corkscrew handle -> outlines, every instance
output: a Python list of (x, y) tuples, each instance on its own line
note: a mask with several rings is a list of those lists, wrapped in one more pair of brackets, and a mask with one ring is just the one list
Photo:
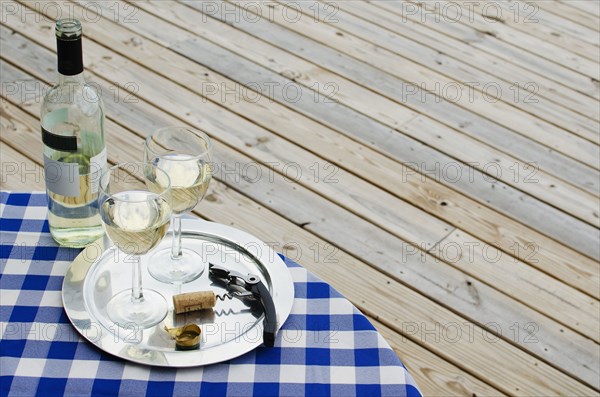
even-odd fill
[(274, 347), (275, 336), (277, 329), (277, 318), (274, 303), (271, 294), (263, 283), (259, 280), (255, 287), (258, 293), (258, 295), (264, 309), (265, 318), (264, 322), (263, 339), (264, 344), (269, 347)]
[(272, 297), (268, 289), (258, 276), (250, 274), (246, 275), (218, 266), (209, 263), (209, 277), (212, 279), (217, 279), (223, 282), (227, 285), (236, 285), (244, 288), (250, 293), (239, 292), (227, 293), (217, 297), (221, 300), (234, 297), (244, 299), (250, 295), (261, 303), (264, 312), (265, 318), (263, 323), (264, 327), (263, 334), (263, 341), (266, 346), (270, 347), (274, 346), (275, 337), (277, 329), (277, 318), (276, 311)]

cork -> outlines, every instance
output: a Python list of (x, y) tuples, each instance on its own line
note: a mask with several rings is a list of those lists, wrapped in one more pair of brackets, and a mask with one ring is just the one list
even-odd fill
[(174, 295), (173, 300), (174, 310), (176, 314), (180, 314), (203, 309), (210, 309), (214, 307), (216, 303), (216, 297), (213, 291), (199, 291), (197, 292), (193, 292)]

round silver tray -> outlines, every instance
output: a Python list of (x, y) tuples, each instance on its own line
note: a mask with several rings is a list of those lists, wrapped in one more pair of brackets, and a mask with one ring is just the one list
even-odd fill
[[(217, 295), (226, 292), (224, 288), (208, 279), (208, 261), (244, 273), (258, 274), (271, 293), (276, 309), (278, 326), (284, 323), (290, 313), (294, 297), (294, 286), (288, 268), (271, 247), (249, 234), (225, 225), (194, 219), (182, 219), (183, 247), (194, 250), (202, 255), (206, 267), (204, 273), (197, 279), (184, 285), (173, 285), (162, 283), (152, 278), (146, 269), (147, 256), (142, 258), (143, 287), (158, 291), (164, 295), (169, 305), (169, 312), (164, 321), (149, 329), (122, 328), (111, 322), (106, 313), (106, 306), (111, 297), (119, 291), (131, 288), (131, 259), (117, 249), (107, 237), (102, 238), (84, 249), (72, 263), (64, 279), (62, 294), (64, 308), (71, 322), (83, 337), (104, 351), (129, 361), (150, 365), (172, 367), (185, 367), (198, 366), (225, 361), (239, 356), (252, 350), (262, 344), (264, 314), (252, 310), (242, 302), (236, 299), (222, 301), (218, 300), (214, 310), (204, 310), (177, 315), (173, 311), (172, 296), (180, 293), (212, 289)], [(175, 342), (163, 327), (178, 327), (195, 322), (202, 329), (201, 341), (199, 350), (181, 351), (175, 349)], [(170, 231), (156, 249), (170, 248), (172, 235)]]

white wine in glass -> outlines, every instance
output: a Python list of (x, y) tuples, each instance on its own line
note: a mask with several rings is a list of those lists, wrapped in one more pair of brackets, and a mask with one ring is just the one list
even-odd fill
[(169, 227), (171, 211), (166, 201), (156, 199), (157, 195), (151, 192), (137, 191), (128, 191), (115, 194), (103, 203), (102, 216), (106, 231), (113, 242), (122, 251), (130, 255), (144, 255), (159, 243), (165, 235)]
[(172, 204), (174, 213), (184, 213), (192, 210), (204, 196), (209, 186), (211, 173), (209, 164), (201, 161), (192, 156), (181, 154), (166, 154), (162, 156), (155, 158), (153, 164), (164, 170), (169, 175), (172, 185)]
[(126, 163), (109, 168), (100, 178), (99, 212), (107, 234), (120, 251), (126, 254), (127, 261), (132, 263), (132, 288), (118, 293), (107, 303), (107, 316), (116, 324), (125, 328), (133, 326), (143, 329), (156, 325), (165, 318), (168, 308), (165, 298), (155, 290), (143, 290), (140, 255), (146, 254), (160, 242), (167, 232), (172, 212), (170, 180), (166, 172), (151, 164), (139, 163)]
[[(162, 282), (174, 284), (180, 284), (192, 281), (199, 277), (206, 267), (200, 254), (192, 250), (182, 247), (181, 215), (192, 210), (205, 195), (212, 176), (212, 168), (211, 157), (212, 143), (208, 136), (200, 131), (185, 127), (162, 127), (146, 138), (144, 158), (146, 163), (154, 165), (165, 171), (171, 183), (172, 193), (173, 223), (173, 240), (171, 249), (157, 251), (152, 257), (148, 270), (153, 277)], [(159, 183), (161, 178), (156, 178)]]

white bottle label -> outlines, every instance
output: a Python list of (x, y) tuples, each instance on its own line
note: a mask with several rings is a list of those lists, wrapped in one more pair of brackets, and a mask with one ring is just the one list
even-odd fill
[(67, 163), (51, 159), (44, 154), (45, 183), (48, 190), (59, 195), (71, 197), (77, 197), (81, 195), (80, 186), (79, 164), (75, 163)]
[(99, 154), (95, 156), (90, 159), (90, 183), (91, 193), (94, 194), (98, 192), (99, 188), (99, 184), (102, 173), (106, 170), (107, 160), (107, 153), (105, 147)]

